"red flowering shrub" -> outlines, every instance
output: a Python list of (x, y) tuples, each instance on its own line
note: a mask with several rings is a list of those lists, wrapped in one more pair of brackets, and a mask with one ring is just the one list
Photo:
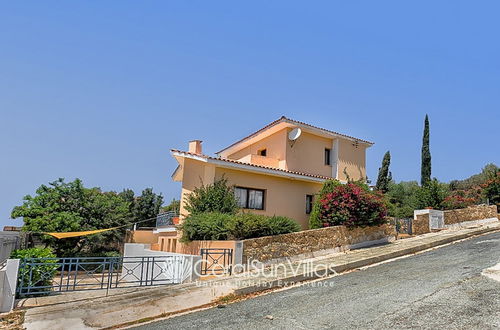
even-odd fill
[(482, 192), (481, 187), (476, 187), (465, 190), (457, 190), (451, 191), (449, 195), (445, 198), (442, 204), (443, 208), (447, 210), (464, 208), (481, 203), (482, 199), (481, 196)]
[(483, 191), (484, 197), (486, 197), (490, 203), (496, 204), (500, 211), (500, 170), (492, 174), (491, 174), (487, 181), (483, 186)]
[(366, 226), (374, 226), (386, 223), (385, 218), (387, 214), (387, 209), (383, 199), (383, 195), (378, 192), (371, 192), (366, 185), (355, 183), (349, 183), (347, 184), (338, 186), (331, 192), (325, 195), (319, 202), (320, 206), (319, 219), (322, 223), (324, 227), (340, 225), (344, 225), (349, 227)]

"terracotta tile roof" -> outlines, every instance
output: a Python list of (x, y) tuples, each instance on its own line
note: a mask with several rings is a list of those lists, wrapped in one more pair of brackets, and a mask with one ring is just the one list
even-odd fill
[(217, 157), (213, 157), (206, 155), (201, 154), (197, 154), (185, 151), (175, 149), (171, 149), (171, 152), (175, 152), (187, 155), (200, 157), (212, 160), (222, 161), (235, 164), (244, 165), (265, 169), (277, 171), (285, 173), (304, 176), (326, 180), (334, 178), (321, 175), (314, 174), (303, 172), (298, 171), (294, 171), (278, 168), (260, 165), (248, 163), (230, 159)]
[(351, 136), (333, 131), (315, 126), (313, 125), (287, 118), (283, 116), (282, 119), (284, 119), (287, 121), (293, 122), (298, 124), (321, 130), (341, 136), (351, 139), (357, 140), (368, 144), (374, 144), (373, 142), (365, 140)]
[(320, 130), (337, 135), (351, 139), (357, 140), (361, 142), (373, 145), (374, 143), (369, 141), (357, 138), (344, 134), (329, 130), (312, 125), (299, 121), (297, 121), (283, 116), (278, 119), (270, 123), (262, 128), (239, 140), (227, 147), (215, 153), (218, 154), (240, 143), (257, 135), (271, 127), (281, 122), (289, 122), (301, 125)]

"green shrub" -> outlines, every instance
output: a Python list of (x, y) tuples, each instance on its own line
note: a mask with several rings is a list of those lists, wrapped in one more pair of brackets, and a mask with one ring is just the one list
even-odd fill
[(183, 231), (182, 241), (203, 240), (235, 240), (252, 238), (282, 234), (299, 231), (300, 227), (294, 220), (286, 217), (278, 216), (267, 216), (248, 213), (241, 213), (233, 215), (211, 212), (213, 213), (203, 213), (190, 215), (182, 224), (179, 228)]
[(448, 194), (448, 188), (446, 184), (440, 182), (435, 178), (428, 182), (417, 191), (417, 209), (423, 209), (429, 207), (436, 209), (442, 209), (444, 200)]
[(227, 223), (231, 220), (231, 215), (217, 212), (210, 212), (208, 213), (199, 213), (188, 216), (179, 227), (183, 231), (182, 241), (203, 240), (227, 240), (228, 236)]
[(292, 219), (282, 216), (272, 216), (274, 217), (270, 217), (268, 221), (269, 221), (271, 229), (271, 235), (276, 235), (289, 233), (293, 232), (297, 232), (301, 230), (300, 226), (297, 222)]
[[(19, 282), (23, 282), (23, 286), (46, 286), (48, 287), (52, 285), (52, 280), (58, 267), (56, 263), (58, 259), (52, 259), (48, 260), (37, 260), (38, 265), (20, 267)], [(24, 249), (14, 250), (11, 254), (11, 259), (21, 259), (21, 265), (26, 259), (33, 258), (57, 258), (50, 248), (31, 248), (29, 249)], [(42, 288), (38, 289), (31, 289), (31, 292), (44, 291), (49, 291), (49, 288)], [(31, 281), (30, 278), (30, 272), (31, 274)]]
[(190, 214), (194, 214), (214, 212), (233, 214), (238, 211), (238, 206), (236, 198), (234, 194), (234, 188), (228, 185), (226, 179), (222, 178), (209, 185), (203, 185), (197, 188), (190, 194), (186, 198), (186, 209)]
[(412, 218), (413, 216), (414, 210), (418, 208), (418, 191), (421, 189), (416, 181), (409, 181), (407, 182), (403, 182), (397, 183), (391, 182), (389, 185), (389, 191), (385, 195), (386, 199), (388, 202), (388, 215), (392, 217), (401, 218)]

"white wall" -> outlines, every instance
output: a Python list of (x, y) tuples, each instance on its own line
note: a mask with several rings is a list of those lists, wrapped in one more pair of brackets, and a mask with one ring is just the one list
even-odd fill
[(17, 282), (17, 278), (19, 266), (19, 259), (7, 259), (0, 267), (0, 312), (9, 312), (13, 309), (15, 300), (15, 295)]
[(429, 214), (429, 227), (431, 230), (434, 229), (441, 229), (445, 228), (444, 219), (444, 212), (442, 211), (430, 209), (425, 209), (421, 210), (414, 210), (414, 219), (416, 219), (416, 216), (422, 214)]

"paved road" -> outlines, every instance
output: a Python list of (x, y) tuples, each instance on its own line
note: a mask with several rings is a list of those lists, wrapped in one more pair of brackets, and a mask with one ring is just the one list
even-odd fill
[[(277, 292), (229, 305), (225, 308), (215, 308), (181, 316), (145, 325), (137, 328), (142, 330), (195, 328), (200, 329), (218, 328), (229, 329), (260, 329), (275, 328), (300, 329), (323, 328), (350, 329), (422, 328), (427, 329), (500, 329), (500, 283), (480, 274), (483, 269), (491, 267), (500, 262), (500, 233), (494, 233), (444, 247), (436, 250), (332, 278), (324, 281), (316, 282), (327, 286), (317, 287), (304, 286)], [(274, 319), (268, 319), (265, 315), (272, 315)]]

